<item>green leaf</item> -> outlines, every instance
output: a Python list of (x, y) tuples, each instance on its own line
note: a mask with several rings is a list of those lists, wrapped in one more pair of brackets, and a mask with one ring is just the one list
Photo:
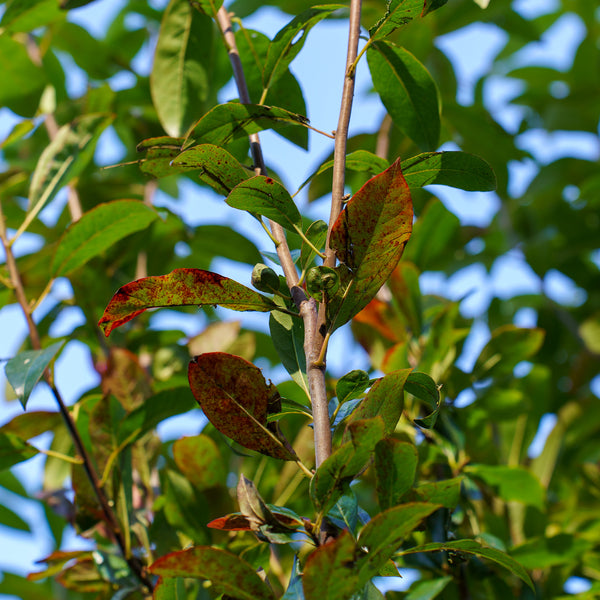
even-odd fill
[(440, 111), (437, 88), (431, 76), (425, 67), (417, 58), (404, 48), (394, 46), (385, 42), (376, 42), (367, 50), (367, 59), (375, 88), (394, 123), (423, 150), (434, 150), (438, 147), (440, 132)]
[(492, 337), (480, 353), (473, 368), (473, 377), (479, 379), (510, 375), (518, 363), (529, 358), (538, 352), (544, 340), (545, 332), (542, 328), (522, 328), (512, 325), (507, 325), (498, 328), (492, 332)]
[(401, 555), (405, 555), (423, 552), (448, 551), (474, 555), (488, 560), (503, 567), (519, 578), (533, 590), (534, 586), (529, 576), (526, 572), (522, 565), (510, 556), (494, 548), (485, 547), (475, 540), (458, 540), (444, 543), (432, 543), (414, 547), (400, 552)]
[(112, 122), (113, 117), (102, 114), (92, 114), (83, 116), (60, 128), (55, 137), (42, 153), (35, 168), (32, 178), (29, 193), (29, 203), (28, 208), (29, 218), (35, 217), (60, 189), (80, 174), (88, 163), (92, 160), (97, 140), (106, 127)]
[(583, 340), (588, 350), (593, 353), (599, 355), (600, 353), (600, 313), (597, 312), (584, 321), (579, 326), (579, 333)]
[(298, 15), (294, 19), (278, 32), (269, 47), (263, 71), (263, 82), (264, 88), (269, 88), (282, 74), (286, 72), (290, 64), (303, 47), (308, 33), (313, 26), (336, 10), (345, 8), (344, 4), (328, 4), (326, 5), (314, 6)]
[(208, 436), (202, 434), (191, 437), (182, 437), (175, 441), (172, 448), (174, 460), (181, 472), (196, 489), (202, 491), (225, 483), (227, 474), (224, 463), (216, 443)]
[(237, 556), (221, 549), (207, 546), (197, 546), (184, 550), (170, 553), (158, 559), (149, 568), (151, 573), (164, 577), (173, 577), (196, 578), (210, 581), (226, 594), (240, 600), (274, 600), (275, 596), (269, 587), (263, 582), (250, 565)]
[(149, 308), (211, 304), (215, 304), (239, 311), (253, 310), (265, 313), (276, 308), (275, 304), (268, 298), (235, 281), (212, 272), (198, 269), (185, 268), (174, 270), (168, 275), (143, 278), (122, 286), (115, 294), (107, 306), (99, 323), (107, 336), (117, 327), (129, 321)]
[(176, 137), (182, 135), (187, 129), (200, 115), (202, 103), (208, 98), (211, 83), (206, 59), (211, 55), (213, 24), (210, 18), (194, 11), (187, 0), (171, 0), (164, 14), (161, 24), (150, 81), (150, 87), (153, 103), (162, 126), (169, 135)]
[(27, 532), (31, 532), (31, 529), (28, 523), (21, 518), (18, 514), (4, 505), (0, 504), (0, 525), (10, 528), (18, 530)]
[(431, 580), (424, 581), (424, 580), (415, 582), (410, 588), (406, 596), (405, 600), (432, 600), (440, 594), (452, 580), (452, 576), (444, 576)]
[(330, 243), (338, 258), (348, 270), (340, 272), (344, 293), (328, 302), (328, 310), (333, 329), (341, 326), (363, 309), (373, 298), (392, 273), (401, 257), (412, 230), (413, 211), (409, 190), (401, 172), (400, 161), (396, 160), (387, 170), (369, 180), (353, 197), (339, 216), (332, 229)]
[(522, 544), (513, 548), (510, 552), (512, 558), (525, 568), (530, 570), (537, 569), (544, 569), (560, 565), (567, 565), (580, 560), (583, 555), (592, 549), (594, 542), (590, 539), (567, 533), (559, 533), (558, 535), (543, 537), (533, 537)]
[(304, 568), (303, 587), (305, 600), (347, 600), (362, 587), (359, 582), (358, 574), (353, 567), (356, 558), (357, 548), (356, 543), (349, 532), (343, 531), (334, 542), (320, 546), (309, 555)]
[(223, 146), (235, 139), (259, 132), (264, 129), (284, 127), (290, 125), (308, 126), (308, 118), (277, 107), (271, 107), (262, 105), (242, 104), (232, 102), (214, 107), (193, 126), (186, 139), (184, 149), (196, 144), (207, 143)]
[(216, 192), (225, 196), (229, 194), (233, 188), (251, 176), (251, 172), (243, 167), (236, 158), (223, 148), (209, 144), (203, 144), (192, 148), (180, 154), (173, 159), (172, 166), (184, 172), (191, 170), (200, 170), (199, 177), (201, 181), (213, 188)]
[(133, 233), (147, 228), (158, 216), (154, 210), (139, 201), (133, 200), (117, 200), (104, 204), (100, 204), (84, 214), (80, 220), (71, 225), (61, 237), (53, 259), (51, 271), (53, 277), (59, 277), (66, 276), (87, 263), (91, 259), (113, 246), (116, 242)]
[[(404, 387), (412, 369), (405, 369), (392, 372), (375, 382), (365, 397), (353, 412), (349, 420), (348, 425), (359, 419), (369, 419), (379, 416), (383, 419), (386, 435), (390, 435), (394, 430), (402, 413), (404, 405)], [(344, 440), (348, 439), (349, 432), (348, 427), (344, 435)]]
[(300, 262), (300, 267), (303, 271), (310, 267), (317, 254), (314, 248), (321, 250), (324, 248), (328, 231), (328, 224), (321, 220), (318, 220), (311, 223), (305, 233), (305, 237), (311, 242), (312, 247), (303, 240), (301, 249)]
[(46, 348), (41, 350), (25, 351), (20, 353), (6, 363), (5, 370), (6, 376), (9, 382), (23, 406), (24, 410), (34, 388), (51, 362), (62, 348), (65, 342), (57, 342)]
[(428, 416), (420, 419), (415, 419), (415, 423), (421, 427), (429, 429), (434, 426), (441, 407), (439, 389), (436, 383), (429, 375), (419, 372), (411, 372), (407, 379), (404, 387), (405, 391), (411, 394), (426, 404), (432, 411)]
[(145, 157), (137, 161), (140, 169), (145, 174), (157, 178), (166, 177), (187, 171), (184, 166), (174, 167), (171, 162), (180, 155), (185, 138), (179, 137), (160, 136), (144, 140), (135, 147), (138, 152), (145, 152)]
[(29, 459), (38, 454), (39, 451), (15, 434), (7, 433), (0, 433), (0, 471), (7, 469), (18, 463)]
[(30, 32), (35, 29), (49, 25), (54, 22), (65, 18), (64, 12), (59, 9), (58, 3), (54, 0), (14, 0), (6, 3), (6, 8), (0, 22), (0, 34), (9, 33), (26, 32)]
[(190, 0), (190, 4), (195, 8), (205, 14), (211, 17), (216, 17), (217, 13), (219, 9), (223, 4), (223, 0)]
[(302, 219), (299, 211), (290, 195), (284, 187), (272, 178), (261, 176), (255, 176), (237, 185), (231, 192), (226, 200), (228, 205), (241, 210), (245, 210), (253, 214), (257, 214), (278, 223), (287, 229), (295, 232), (302, 228)]
[[(295, 381), (306, 393), (306, 397), (310, 398), (306, 369), (306, 361), (304, 349), (304, 324), (302, 319), (279, 311), (272, 311), (269, 320), (269, 329), (272, 340), (278, 355), (284, 367)], [(276, 298), (275, 303), (284, 304), (280, 298)]]
[(394, 31), (394, 30), (407, 24), (414, 19), (420, 16), (424, 6), (425, 0), (388, 0), (384, 16), (373, 26), (369, 30), (370, 37), (373, 39), (382, 39)]
[(392, 438), (379, 441), (375, 448), (375, 462), (376, 488), (379, 505), (382, 511), (389, 509), (399, 504), (402, 497), (412, 486), (415, 480), (418, 457), (416, 448), (413, 444)]
[(223, 434), (246, 448), (283, 460), (295, 460), (295, 457), (285, 443), (267, 423), (268, 409), (271, 398), (276, 390), (273, 385), (267, 385), (263, 375), (258, 367), (240, 357), (220, 352), (204, 353), (189, 362), (188, 375), (191, 389), (193, 394), (209, 421)]
[(48, 81), (46, 73), (32, 62), (24, 45), (16, 41), (9, 35), (0, 35), (0, 64), (2, 72), (2, 86), (0, 86), (0, 106), (7, 107), (17, 114), (26, 117), (33, 117), (37, 109), (43, 91)]
[(374, 517), (362, 530), (358, 540), (358, 545), (367, 553), (359, 562), (361, 581), (366, 583), (370, 578), (376, 575), (389, 559), (398, 549), (403, 540), (419, 525), (421, 521), (440, 507), (436, 504), (424, 503), (408, 503), (391, 508)]
[(522, 467), (513, 467), (501, 465), (475, 465), (471, 464), (463, 469), (466, 474), (473, 478), (482, 480), (488, 485), (497, 489), (498, 496), (507, 502), (515, 501), (538, 508), (543, 511), (545, 500), (545, 491), (539, 480), (530, 472)]
[(415, 188), (433, 184), (444, 185), (470, 191), (494, 191), (496, 187), (496, 179), (493, 171), (489, 164), (479, 157), (463, 152), (451, 151), (431, 152), (421, 154), (402, 161), (402, 168), (405, 179), (410, 188)]
[(360, 370), (353, 370), (340, 378), (336, 384), (336, 396), (340, 404), (347, 401), (359, 398), (371, 384), (371, 380), (367, 372)]
[(434, 482), (423, 483), (412, 489), (406, 499), (435, 503), (452, 510), (456, 508), (460, 498), (461, 484), (464, 478), (462, 477), (456, 477), (451, 479)]

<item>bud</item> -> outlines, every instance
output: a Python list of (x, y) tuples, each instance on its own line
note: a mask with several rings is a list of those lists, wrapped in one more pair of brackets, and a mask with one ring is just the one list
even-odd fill
[(340, 282), (338, 273), (333, 268), (322, 266), (318, 266), (309, 269), (306, 275), (306, 284), (307, 290), (312, 297), (321, 302), (326, 298), (330, 298), (338, 290)]

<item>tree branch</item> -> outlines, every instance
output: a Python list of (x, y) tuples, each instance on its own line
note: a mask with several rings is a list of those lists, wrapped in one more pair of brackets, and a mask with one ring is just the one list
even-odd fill
[[(277, 223), (270, 221), (270, 227), (277, 244), (277, 253), (292, 297), (304, 321), (305, 333), (304, 348), (307, 366), (307, 376), (313, 411), (315, 450), (315, 459), (317, 468), (331, 453), (331, 432), (326, 391), (324, 366), (317, 363), (321, 345), (319, 339), (317, 325), (317, 306), (315, 300), (307, 298), (304, 291), (299, 285), (299, 277), (289, 249), (283, 228)], [(217, 18), (229, 55), (241, 103), (251, 103), (240, 58), (237, 48), (229, 14), (222, 6), (218, 11)], [(255, 167), (259, 174), (267, 174), (258, 134), (254, 134), (249, 137)]]
[[(45, 369), (43, 376), (49, 386), (58, 406), (74, 444), (76, 451), (82, 459), (84, 468), (95, 495), (102, 509), (107, 526), (125, 559), (142, 584), (147, 587), (150, 592), (153, 588), (153, 584), (145, 573), (143, 564), (136, 558), (128, 555), (125, 542), (119, 522), (100, 484), (90, 456), (85, 447), (77, 429), (75, 423), (54, 382), (52, 374), (49, 369)], [(7, 268), (17, 301), (20, 306), (26, 321), (33, 350), (42, 350), (39, 333), (33, 320), (31, 308), (27, 299), (23, 284), (7, 233), (2, 208), (2, 204), (0, 200), (0, 241), (5, 252)]]

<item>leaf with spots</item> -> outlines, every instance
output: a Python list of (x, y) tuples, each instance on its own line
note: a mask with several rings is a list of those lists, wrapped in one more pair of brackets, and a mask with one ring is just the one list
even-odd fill
[(199, 269), (184, 268), (177, 269), (166, 275), (146, 277), (127, 284), (117, 291), (107, 306), (99, 323), (107, 337), (113, 329), (129, 321), (149, 308), (180, 306), (197, 306), (205, 304), (218, 305), (238, 311), (252, 311), (267, 312), (277, 308), (276, 304), (268, 298), (233, 280), (215, 273)]
[(389, 168), (367, 181), (349, 202), (334, 224), (331, 234), (330, 243), (342, 265), (340, 270), (341, 290), (328, 305), (328, 315), (332, 328), (337, 328), (351, 319), (371, 301), (396, 267), (412, 231), (413, 210), (409, 189), (401, 170), (399, 158)]
[(284, 440), (280, 438), (275, 427), (267, 422), (270, 398), (277, 389), (272, 385), (268, 385), (259, 368), (239, 356), (218, 352), (201, 354), (191, 361), (188, 368), (188, 378), (192, 392), (210, 422), (223, 434), (246, 448), (283, 460), (296, 460), (295, 456)]
[(270, 177), (256, 176), (242, 182), (233, 189), (226, 200), (227, 204), (235, 208), (259, 215), (278, 223), (287, 229), (296, 232), (301, 231), (302, 225), (302, 218), (299, 211), (290, 195), (282, 185)]
[(261, 579), (252, 566), (237, 556), (221, 549), (207, 546), (197, 546), (184, 550), (170, 553), (156, 560), (149, 568), (150, 572), (163, 578), (172, 577), (194, 578), (211, 581), (214, 587), (228, 596), (241, 600), (274, 600), (275, 596), (271, 590)]

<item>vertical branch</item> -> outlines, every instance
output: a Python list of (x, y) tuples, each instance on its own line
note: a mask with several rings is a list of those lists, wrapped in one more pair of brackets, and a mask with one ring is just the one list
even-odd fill
[[(102, 509), (106, 523), (122, 554), (137, 577), (148, 590), (154, 589), (152, 583), (145, 574), (143, 564), (136, 558), (128, 555), (124, 538), (119, 522), (101, 486), (90, 456), (85, 447), (77, 429), (74, 421), (55, 384), (50, 369), (45, 369), (43, 376), (49, 386), (58, 406), (74, 444), (76, 451), (83, 461), (83, 465), (95, 495)], [(32, 346), (34, 350), (41, 350), (40, 336), (32, 316), (32, 310), (27, 299), (21, 276), (9, 241), (4, 219), (1, 201), (0, 204), (0, 242), (4, 250), (10, 279), (18, 302), (24, 315), (27, 325)]]
[[(299, 285), (299, 277), (290, 252), (283, 228), (278, 224), (270, 221), (270, 228), (277, 245), (277, 252), (290, 292), (304, 322), (305, 332), (304, 348), (307, 366), (307, 376), (313, 411), (315, 450), (315, 459), (317, 468), (331, 453), (331, 432), (326, 391), (324, 366), (318, 361), (321, 344), (318, 336), (317, 319), (317, 306), (315, 300), (307, 298), (303, 289)], [(247, 104), (251, 102), (229, 15), (225, 8), (221, 7), (217, 14), (217, 20), (227, 48), (241, 103)], [(259, 174), (266, 175), (266, 170), (258, 133), (250, 136), (251, 151), (255, 167)]]

